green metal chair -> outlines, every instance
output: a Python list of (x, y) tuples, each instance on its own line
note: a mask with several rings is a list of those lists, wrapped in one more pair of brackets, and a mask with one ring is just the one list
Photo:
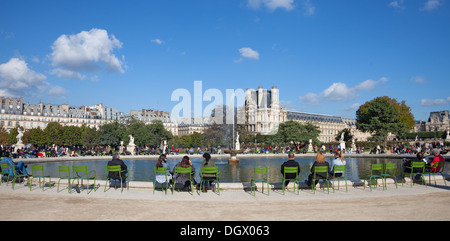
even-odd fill
[[(161, 167), (159, 168), (155, 166), (154, 169), (154, 174), (155, 178), (153, 182), (153, 194), (155, 193), (156, 187), (156, 178), (158, 174), (163, 174), (165, 175), (165, 185), (166, 183), (165, 193), (167, 196), (167, 190), (169, 187), (169, 183), (167, 175), (167, 168), (165, 167)], [(162, 188), (163, 188), (164, 184), (162, 184)]]
[[(435, 171), (430, 170), (429, 172), (425, 172), (425, 174), (428, 174), (429, 178), (429, 183), (431, 183), (431, 176), (433, 176), (435, 184), (436, 187), (437, 185), (435, 175), (438, 174), (440, 174), (442, 177), (444, 181), (444, 184), (447, 186), (445, 177), (443, 171), (444, 173), (444, 170), (445, 162), (436, 162), (435, 167), (434, 165)], [(442, 167), (440, 169), (440, 171), (436, 171), (438, 167)]]
[[(371, 164), (370, 171), (370, 175), (365, 175), (364, 178), (364, 184), (366, 181), (366, 179), (369, 179), (369, 183), (368, 184), (370, 187), (370, 191), (372, 191), (372, 179), (376, 181), (375, 189), (377, 187), (378, 183), (377, 179), (381, 179), (383, 178), (382, 176), (383, 164)], [(365, 185), (363, 185), (364, 187), (365, 190)]]
[[(421, 162), (423, 161), (419, 162), (411, 162), (411, 166), (405, 168), (410, 169), (411, 188), (413, 187), (414, 183), (414, 177), (412, 176), (419, 175), (421, 176), (422, 183), (426, 186), (426, 182), (425, 182), (423, 174), (425, 173), (425, 162)], [(422, 170), (418, 172), (414, 172), (415, 167), (416, 169), (420, 168)]]
[[(396, 188), (397, 189), (398, 189), (397, 178), (397, 167), (396, 163), (386, 163), (384, 166), (384, 171), (381, 175), (383, 183), (384, 181), (383, 189), (387, 190), (387, 183), (386, 178), (393, 178), (395, 182)], [(392, 170), (392, 174), (388, 173), (389, 170)]]
[[(27, 182), (31, 181), (30, 180), (28, 177), (28, 175), (18, 173), (15, 169), (15, 165), (13, 163), (11, 168), (12, 168), (13, 173), (12, 180), (12, 188), (14, 191), (14, 187), (17, 179), (17, 177), (20, 182), (21, 178), (27, 177)], [(11, 177), (9, 171), (9, 165), (6, 163), (1, 163), (2, 175), (2, 180), (4, 175), (5, 176), (7, 177), (7, 187)]]
[[(293, 181), (294, 183), (294, 192), (295, 190), (295, 184), (299, 185), (298, 186), (297, 191), (297, 195), (299, 195), (299, 190), (300, 186), (298, 178), (298, 167), (284, 167), (284, 171), (282, 183), (282, 187), (283, 195), (285, 195), (285, 181)], [(291, 178), (293, 179), (286, 178), (286, 174), (295, 174), (295, 178)]]
[(0, 186), (2, 185), (3, 181), (3, 180), (6, 176), (6, 180), (7, 186), (9, 181), (9, 177), (8, 164), (6, 163), (1, 163), (1, 175)]
[[(312, 184), (313, 193), (315, 194), (316, 187), (315, 183), (316, 179), (318, 181), (322, 180), (323, 181), (327, 181), (327, 190), (329, 195), (329, 183), (328, 166), (315, 166), (314, 169), (313, 177), (311, 186)], [(326, 173), (326, 177), (324, 178), (317, 178), (316, 173)], [(324, 190), (324, 185), (323, 187), (323, 192)]]
[[(337, 179), (338, 181), (338, 191), (339, 189), (340, 179), (343, 179), (345, 182), (346, 192), (348, 192), (347, 182), (346, 175), (346, 165), (338, 165), (333, 167), (333, 180)], [(338, 177), (335, 176), (336, 172), (341, 173), (342, 173), (342, 176)], [(333, 192), (335, 192), (334, 183), (333, 184)]]
[[(70, 167), (68, 166), (58, 166), (58, 173), (59, 179), (58, 181), (57, 192), (59, 192), (60, 181), (64, 179), (67, 179), (68, 181), (68, 192), (71, 193), (71, 187), (70, 178), (71, 180), (70, 171)], [(62, 174), (66, 173), (66, 175), (62, 175)]]
[[(269, 176), (268, 171), (268, 167), (255, 167), (254, 170), (254, 177), (255, 178), (251, 179), (251, 191), (252, 191), (254, 196), (255, 196), (256, 190), (256, 182), (261, 182), (262, 189), (262, 193), (264, 193), (264, 183), (268, 184), (267, 185), (268, 195), (270, 195), (270, 190), (268, 178)], [(265, 175), (264, 177), (260, 177), (263, 175)]]
[[(75, 181), (76, 179), (77, 181), (77, 187), (79, 187), (80, 181), (81, 179), (81, 185), (83, 188), (83, 180), (86, 180), (87, 182), (87, 191), (89, 188), (89, 180), (94, 180), (94, 192), (95, 190), (96, 172), (95, 170), (89, 171), (87, 166), (72, 166), (72, 180), (73, 178), (72, 184), (72, 188)], [(88, 190), (87, 193), (88, 194), (89, 194)]]
[[(219, 181), (221, 174), (218, 170), (218, 167), (216, 166), (212, 167), (201, 167), (200, 178), (201, 180), (200, 185), (200, 189), (199, 196), (200, 194), (202, 189), (205, 181), (215, 181), (217, 184), (217, 192), (219, 196), (220, 194), (220, 185)], [(208, 177), (206, 180), (204, 174), (215, 174), (215, 176), (213, 179), (212, 176), (206, 176)]]
[[(175, 166), (174, 171), (174, 176), (173, 180), (174, 180), (172, 187), (172, 196), (174, 192), (174, 191), (177, 181), (176, 182), (177, 176), (177, 174), (189, 174), (190, 188), (191, 192), (192, 191), (191, 195), (193, 195), (193, 184), (194, 180), (193, 177), (192, 168), (190, 167), (185, 168), (181, 167)], [(183, 182), (183, 186), (184, 188), (184, 184)]]
[(32, 175), (33, 176), (29, 178), (28, 186), (29, 184), (30, 192), (32, 189), (32, 181), (34, 178), (38, 178), (39, 180), (39, 188), (41, 188), (41, 177), (42, 179), (42, 189), (44, 192), (45, 184), (45, 178), (48, 178), (49, 180), (49, 186), (51, 189), (51, 178), (49, 175), (45, 175), (44, 172), (44, 166), (42, 165), (32, 165), (31, 167)]
[[(121, 192), (123, 192), (123, 182), (122, 173), (126, 171), (124, 170), (122, 170), (120, 165), (108, 166), (107, 164), (106, 168), (106, 172), (107, 178), (105, 185), (104, 192), (106, 192), (106, 189), (108, 185), (108, 182), (111, 181), (111, 177), (110, 179), (109, 174), (111, 172), (118, 172), (119, 174), (119, 179), (116, 180), (118, 180), (120, 179), (121, 188)], [(129, 186), (128, 173), (126, 173), (125, 176), (125, 180), (127, 188), (127, 190), (129, 190)], [(117, 190), (117, 185), (115, 185), (115, 190)], [(95, 187), (95, 184), (94, 185)], [(111, 185), (110, 186), (111, 188)]]

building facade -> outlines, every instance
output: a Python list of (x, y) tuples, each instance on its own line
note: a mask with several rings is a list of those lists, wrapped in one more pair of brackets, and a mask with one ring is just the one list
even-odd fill
[(318, 139), (322, 142), (334, 142), (337, 134), (342, 130), (348, 128), (352, 134), (355, 140), (360, 141), (366, 141), (371, 135), (367, 133), (364, 133), (356, 129), (356, 120), (352, 119), (348, 119), (337, 116), (332, 116), (328, 115), (307, 113), (294, 111), (287, 111), (287, 119), (289, 120), (296, 121), (303, 124), (310, 123), (318, 127), (320, 131)]
[(56, 105), (39, 103), (37, 104), (23, 103), (23, 98), (13, 98), (1, 97), (2, 103), (0, 111), (0, 126), (2, 126), (8, 131), (21, 125), (25, 130), (35, 128), (45, 129), (50, 122), (57, 122), (64, 126), (76, 126), (81, 127), (83, 124), (91, 128), (97, 129), (104, 124), (115, 121), (125, 122), (129, 118), (133, 116), (137, 119), (149, 124), (154, 120), (161, 120), (165, 129), (169, 131), (174, 135), (178, 135), (178, 129), (177, 124), (170, 121), (170, 112), (147, 110), (137, 111), (133, 111), (129, 114), (125, 114), (112, 107), (107, 107), (102, 104), (94, 105), (90, 106), (72, 107), (66, 104)]
[(430, 112), (430, 115), (427, 121), (417, 121), (414, 130), (416, 132), (424, 132), (445, 131), (449, 131), (450, 129), (450, 115), (448, 110), (444, 110), (442, 111)]
[(258, 87), (258, 90), (248, 89), (246, 90), (245, 113), (245, 121), (247, 129), (250, 133), (257, 134), (257, 133), (265, 135), (274, 134), (278, 131), (279, 124), (287, 121), (287, 114), (286, 110), (282, 109), (279, 100), (279, 91), (276, 86), (269, 90), (263, 89), (263, 87)]

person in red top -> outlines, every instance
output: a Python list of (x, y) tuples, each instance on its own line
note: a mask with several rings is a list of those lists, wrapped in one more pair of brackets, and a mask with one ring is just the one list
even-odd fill
[(434, 149), (433, 148), (432, 153), (434, 156), (434, 157), (430, 164), (431, 170), (433, 172), (437, 172), (441, 171), (441, 166), (435, 167), (434, 167), (437, 163), (438, 162), (445, 162), (445, 158), (444, 157), (440, 155), (440, 153), (439, 149)]

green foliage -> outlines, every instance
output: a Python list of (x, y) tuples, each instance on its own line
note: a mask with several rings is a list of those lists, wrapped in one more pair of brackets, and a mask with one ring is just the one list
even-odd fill
[(64, 145), (64, 139), (63, 133), (64, 135), (64, 129), (62, 125), (57, 122), (50, 122), (47, 126), (44, 131), (44, 136), (46, 145), (52, 145), (54, 144), (59, 146)]
[(0, 144), (3, 145), (7, 145), (8, 143), (8, 133), (4, 127), (2, 126), (0, 126)]
[[(44, 146), (46, 143), (46, 139), (44, 135), (44, 131), (42, 129), (38, 128), (33, 128), (28, 131), (29, 133), (28, 138), (28, 142), (23, 141), (26, 143), (31, 143), (37, 146)], [(24, 135), (25, 137), (25, 134)]]
[(353, 139), (353, 134), (352, 136), (350, 129), (348, 128), (346, 128), (342, 130), (337, 133), (335, 137), (335, 141), (339, 141), (341, 137), (342, 133), (344, 133), (344, 140), (345, 142), (350, 141)]
[(429, 139), (440, 138), (445, 139), (447, 135), (447, 132), (445, 131), (439, 131), (435, 132), (416, 132), (406, 133), (400, 137), (403, 139), (408, 139), (415, 140), (416, 136), (420, 139)]
[(8, 135), (7, 140), (8, 144), (10, 145), (15, 144), (17, 143), (17, 139), (16, 138), (18, 134), (18, 127), (14, 127), (16, 128), (11, 129)]
[(386, 140), (388, 133), (390, 132), (394, 134), (401, 135), (408, 131), (407, 126), (402, 120), (399, 112), (395, 109), (393, 104), (390, 101), (383, 97), (378, 97), (371, 101), (366, 103), (360, 107), (356, 113), (358, 126), (357, 124), (358, 129), (364, 132), (370, 132), (374, 138), (379, 139)]
[[(102, 145), (119, 146), (121, 139), (126, 146), (129, 141), (129, 133), (135, 138), (135, 144), (141, 146), (159, 146), (162, 139), (170, 141), (173, 137), (171, 133), (165, 129), (161, 121), (156, 121), (148, 125), (136, 120), (132, 120), (123, 125), (117, 121), (109, 123), (103, 125), (97, 130), (84, 125), (80, 127), (72, 126), (63, 126), (56, 122), (49, 123), (45, 129), (36, 128), (25, 131), (23, 138), (24, 142), (38, 146), (51, 145), (67, 146), (80, 145), (91, 147), (98, 145)], [(8, 144), (16, 144), (17, 128), (13, 128), (10, 133), (6, 135), (8, 139)]]
[(285, 143), (289, 143), (293, 142), (295, 145), (300, 144), (304, 144), (308, 143), (310, 139), (316, 144), (321, 143), (318, 139), (320, 132), (318, 127), (310, 123), (302, 124), (298, 122), (294, 121), (288, 121), (280, 124), (278, 132), (276, 135), (280, 135), (275, 140), (281, 140)]

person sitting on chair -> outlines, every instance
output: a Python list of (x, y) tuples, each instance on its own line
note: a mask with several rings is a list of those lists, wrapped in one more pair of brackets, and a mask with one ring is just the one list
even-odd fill
[[(328, 166), (329, 169), (329, 163), (325, 161), (325, 155), (321, 152), (319, 152), (316, 157), (316, 161), (313, 164), (311, 168), (311, 173), (308, 177), (308, 179), (306, 183), (309, 186), (307, 187), (311, 187), (312, 183), (312, 180), (314, 176), (314, 170), (315, 166)], [(316, 179), (323, 178), (326, 178), (329, 173), (316, 172), (316, 178), (314, 185), (318, 185), (316, 184), (320, 181)]]
[[(286, 175), (286, 179), (294, 179), (300, 172), (300, 168), (299, 163), (295, 161), (295, 156), (292, 152), (288, 154), (288, 161), (284, 162), (281, 166), (281, 172), (284, 178), (284, 167), (297, 167), (298, 169), (297, 175), (293, 173), (287, 173)], [(289, 184), (289, 180), (286, 180), (285, 182), (285, 186), (287, 186)]]
[(335, 177), (341, 177), (343, 175), (343, 171), (334, 172), (334, 167), (337, 166), (345, 166), (346, 164), (345, 157), (344, 159), (343, 155), (341, 151), (336, 151), (334, 157), (336, 159), (333, 159), (331, 169), (331, 174), (334, 174)]
[[(119, 158), (119, 153), (115, 152), (112, 156), (112, 160), (107, 163), (108, 166), (115, 166), (120, 165), (123, 172), (121, 172), (122, 182), (122, 184), (125, 188), (126, 184), (126, 179), (127, 167), (124, 162), (120, 159)], [(119, 172), (109, 172), (110, 184), (112, 186), (118, 186), (117, 182), (118, 183), (120, 183), (120, 179)]]
[[(184, 189), (185, 189), (191, 186), (190, 179), (190, 174), (188, 173), (177, 173), (176, 177), (176, 182), (182, 184)], [(191, 175), (194, 176), (195, 176), (195, 169), (193, 165), (192, 165), (188, 156), (184, 156), (181, 162), (180, 162), (175, 166), (185, 168), (191, 167)], [(172, 173), (175, 173), (175, 167), (172, 171)], [(193, 177), (194, 181), (193, 185), (196, 185), (195, 180)]]
[(19, 161), (18, 163), (13, 162), (13, 161), (10, 156), (10, 154), (9, 152), (5, 152), (5, 155), (0, 162), (1, 163), (7, 163), (8, 165), (8, 172), (10, 176), (10, 177), (14, 176), (14, 172), (12, 168), (13, 166), (15, 167), (15, 171), (28, 176), (31, 177), (31, 175), (29, 175), (26, 169), (27, 166), (25, 165), (23, 161)]
[[(211, 179), (215, 179), (217, 175), (213, 174), (209, 174), (207, 173), (203, 175), (204, 184), (203, 182), (204, 188), (205, 189), (201, 191), (203, 192), (207, 192), (207, 191), (212, 184), (213, 180), (208, 180)], [(215, 167), (215, 165), (214, 161), (210, 160), (211, 159), (211, 155), (208, 153), (204, 153), (203, 156), (203, 160), (201, 167)]]

